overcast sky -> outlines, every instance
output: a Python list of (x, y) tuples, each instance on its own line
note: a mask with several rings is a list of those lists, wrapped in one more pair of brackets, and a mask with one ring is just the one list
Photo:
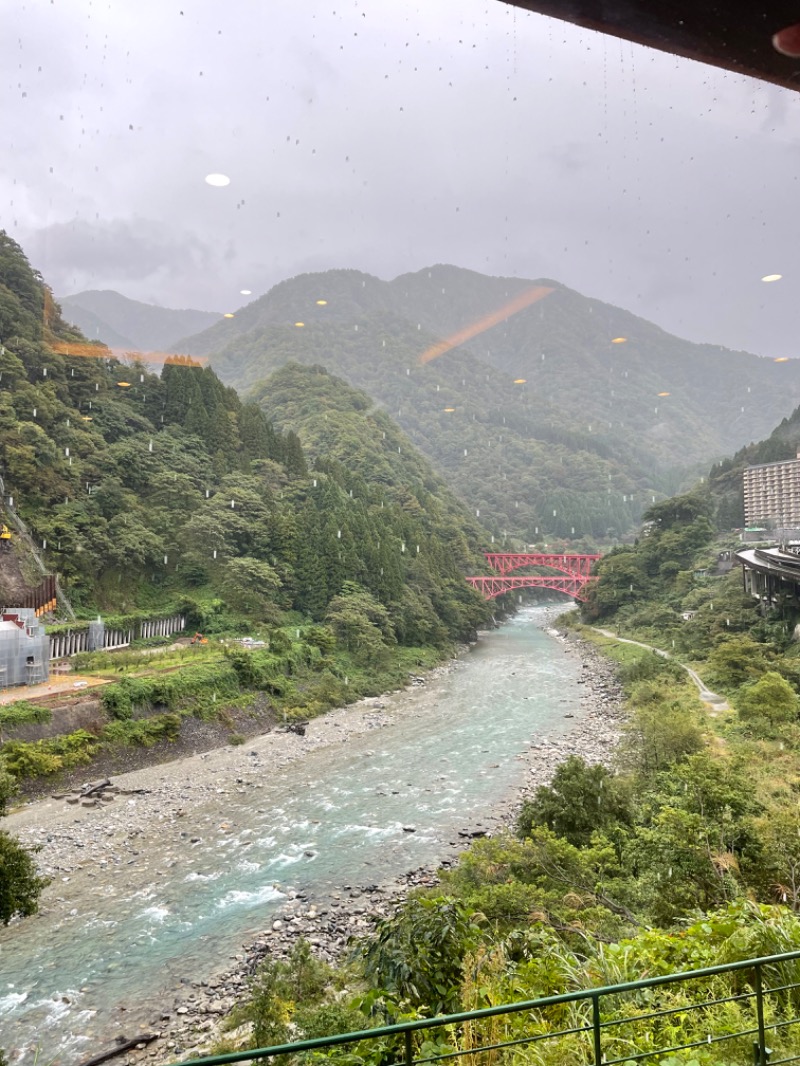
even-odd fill
[[(282, 279), (309, 270), (351, 266), (387, 277), (447, 261), (493, 274), (551, 278), (644, 315), (678, 334), (775, 356), (800, 354), (800, 95), (510, 8), (496, 0), (346, 0), (26, 0), (0, 0), (4, 39), (1, 203), (10, 205), (2, 221), (60, 296), (87, 288), (107, 288), (166, 306), (230, 311)], [(203, 180), (212, 171), (230, 176), (229, 186), (215, 189)], [(768, 272), (785, 275), (774, 285), (759, 281)]]

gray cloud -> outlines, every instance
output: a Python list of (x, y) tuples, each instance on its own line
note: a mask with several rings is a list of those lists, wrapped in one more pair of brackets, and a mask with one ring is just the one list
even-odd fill
[[(554, 277), (591, 295), (620, 304), (687, 336), (776, 355), (797, 354), (796, 279), (800, 273), (797, 124), (800, 96), (491, 3), (447, 0), (414, 12), (399, 1), (337, 9), (318, 0), (278, 0), (257, 8), (240, 0), (167, 5), (151, 0), (99, 10), (87, 1), (19, 8), (0, 0), (19, 29), (19, 68), (4, 71), (7, 105), (0, 114), (0, 131), (9, 149), (0, 194), (10, 207), (5, 223), (60, 293), (82, 287), (108, 287), (168, 305), (229, 309), (241, 302), (241, 287), (258, 292), (299, 271), (351, 265), (386, 277), (444, 260), (492, 273)], [(212, 190), (202, 179), (213, 170), (231, 175), (230, 187)], [(760, 276), (773, 271), (786, 275), (778, 285), (762, 285)]]
[[(32, 230), (24, 244), (33, 264), (46, 263), (45, 275), (57, 281), (61, 292), (76, 291), (101, 276), (125, 287), (129, 283), (153, 284), (159, 279), (168, 286), (171, 278), (208, 271), (218, 259), (210, 245), (193, 235), (155, 221), (143, 219), (99, 221), (95, 222), (78, 219), (68, 223), (56, 223), (45, 228)], [(233, 254), (229, 248), (227, 258)]]

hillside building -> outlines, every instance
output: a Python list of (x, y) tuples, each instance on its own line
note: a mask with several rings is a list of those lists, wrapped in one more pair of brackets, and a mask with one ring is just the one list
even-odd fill
[(743, 476), (745, 527), (764, 526), (784, 528), (800, 528), (800, 451), (795, 459), (746, 467)]
[(0, 615), (0, 689), (9, 686), (38, 684), (47, 681), (49, 674), (49, 641), (43, 626), (32, 609), (8, 609)]

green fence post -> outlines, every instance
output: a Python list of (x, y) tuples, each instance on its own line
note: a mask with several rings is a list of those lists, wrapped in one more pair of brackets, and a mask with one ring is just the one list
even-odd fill
[(754, 1054), (755, 1066), (767, 1066), (767, 1053), (765, 1037), (762, 973), (760, 964), (755, 964), (754, 969), (754, 981), (756, 997), (756, 1005), (758, 1036), (758, 1041), (754, 1048)]
[(406, 1030), (404, 1035), (405, 1039), (405, 1066), (410, 1066), (413, 1062), (413, 1058), (412, 1035), (411, 1030)]
[(592, 997), (592, 1014), (593, 1030), (594, 1060), (595, 1066), (602, 1066), (602, 1052), (601, 1039), (600, 1016), (600, 996), (595, 993)]

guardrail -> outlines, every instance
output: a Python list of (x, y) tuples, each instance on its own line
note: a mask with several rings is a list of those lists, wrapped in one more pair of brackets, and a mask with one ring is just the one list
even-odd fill
[[(271, 1058), (288, 1060), (301, 1055), (306, 1061), (379, 1062), (383, 1066), (410, 1066), (467, 1059), (470, 1065), (502, 1063), (568, 1063), (578, 1066), (617, 1066), (657, 1061), (668, 1056), (693, 1050), (703, 1064), (774, 1066), (800, 1061), (800, 1020), (800, 965), (800, 950), (695, 970), (550, 996), (537, 999), (293, 1043), (184, 1060), (181, 1066), (210, 1066)], [(667, 1007), (659, 1004), (657, 990), (694, 981), (706, 983), (696, 1001)], [(703, 1031), (702, 1038), (669, 1043), (678, 1016), (691, 1014), (697, 1032)], [(708, 994), (715, 978), (728, 974), (734, 978), (726, 995)], [(732, 1020), (745, 1014), (744, 1026), (728, 1033)], [(505, 1021), (505, 1033), (496, 1025), (480, 1024), (494, 1019)], [(338, 1048), (342, 1056), (320, 1054)], [(561, 1041), (560, 1049), (546, 1042)], [(513, 1056), (501, 1054), (507, 1049), (517, 1053)]]

